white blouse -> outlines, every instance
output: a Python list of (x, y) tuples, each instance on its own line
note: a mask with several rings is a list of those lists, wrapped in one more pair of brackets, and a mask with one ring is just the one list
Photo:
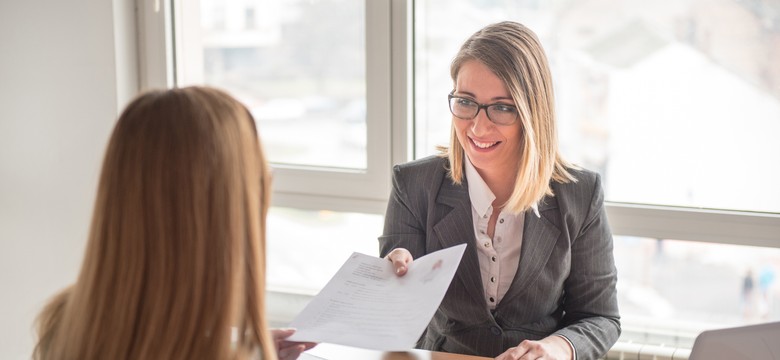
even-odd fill
[[(465, 175), (467, 179), (469, 195), (471, 202), (474, 231), (477, 242), (477, 249), (485, 298), (489, 308), (494, 309), (504, 296), (511, 285), (519, 265), (520, 255), (523, 239), (524, 217), (523, 213), (516, 215), (503, 210), (498, 216), (494, 231), (494, 236), (491, 240), (488, 234), (488, 223), (494, 209), (492, 205), (495, 196), (481, 177), (471, 162), (466, 156)], [(538, 209), (534, 208), (534, 210), (538, 217)]]

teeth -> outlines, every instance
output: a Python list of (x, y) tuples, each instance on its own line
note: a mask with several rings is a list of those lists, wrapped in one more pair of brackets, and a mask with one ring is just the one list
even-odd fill
[(473, 143), (478, 147), (483, 149), (488, 148), (496, 144), (498, 142), (491, 142), (487, 143), (479, 142), (473, 139), (472, 138)]

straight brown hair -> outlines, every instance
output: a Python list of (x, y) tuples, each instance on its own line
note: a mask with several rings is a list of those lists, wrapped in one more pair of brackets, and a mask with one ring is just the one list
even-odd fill
[(145, 92), (131, 102), (121, 115), (112, 133), (104, 159), (84, 261), (77, 282), (53, 298), (38, 317), (39, 340), (32, 356), (37, 359), (241, 359), (261, 353), (264, 360), (276, 359), (274, 346), (267, 329), (264, 298), (265, 278), (265, 221), (270, 195), (269, 170), (252, 117), (245, 107), (225, 92), (207, 86)]

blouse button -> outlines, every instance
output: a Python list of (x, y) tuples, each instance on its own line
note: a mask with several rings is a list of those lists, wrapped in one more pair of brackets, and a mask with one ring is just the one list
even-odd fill
[(491, 259), (494, 263), (496, 261), (496, 257), (494, 256), (492, 256)]
[(494, 298), (492, 297), (490, 297), (489, 300), (491, 303), (495, 302)]
[(490, 243), (489, 242), (485, 242), (484, 245), (486, 247), (490, 247)]
[(504, 223), (504, 219), (500, 219), (499, 222), (503, 224)]
[(495, 282), (495, 277), (492, 277), (491, 275), (490, 282), (493, 283)]

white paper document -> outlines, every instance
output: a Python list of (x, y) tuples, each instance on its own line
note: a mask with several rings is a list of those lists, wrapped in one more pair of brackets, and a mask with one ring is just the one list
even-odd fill
[(298, 330), (287, 340), (331, 343), (384, 351), (404, 351), (412, 348), (430, 321), (448, 289), (466, 247), (462, 244), (435, 252), (414, 260), (403, 277), (396, 276), (392, 265), (388, 260), (354, 252), (322, 290), (289, 325)]

